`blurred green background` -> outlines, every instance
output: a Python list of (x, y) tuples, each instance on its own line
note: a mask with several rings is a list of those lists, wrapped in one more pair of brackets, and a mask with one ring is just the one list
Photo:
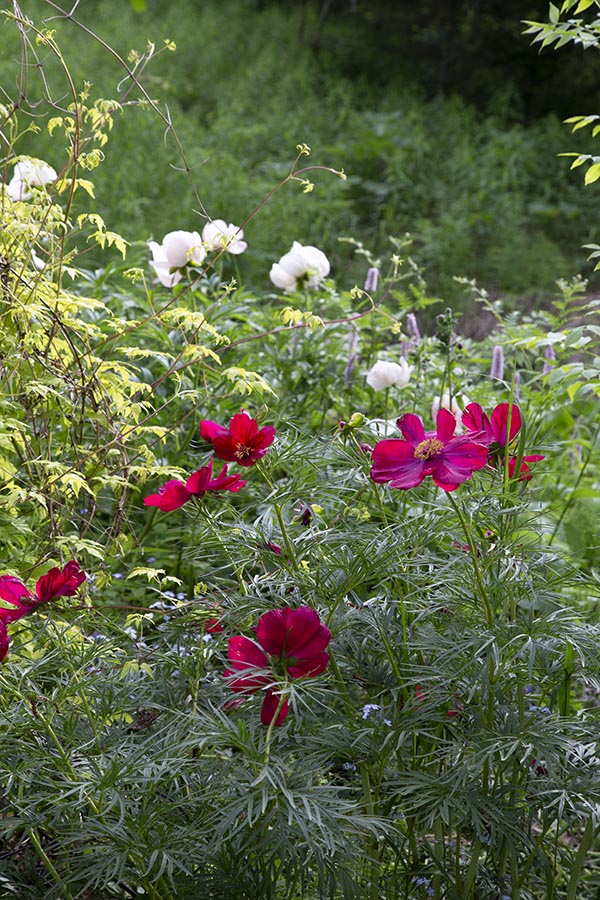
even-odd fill
[[(126, 58), (131, 48), (143, 53), (149, 39), (160, 49), (165, 38), (176, 42), (177, 52), (164, 51), (151, 60), (141, 80), (168, 113), (183, 147), (198, 194), (210, 216), (241, 224), (289, 170), (298, 143), (305, 142), (313, 149), (308, 162), (345, 170), (347, 181), (317, 171), (314, 192), (305, 194), (296, 182), (276, 193), (245, 230), (250, 249), (238, 262), (243, 283), (258, 290), (269, 289), (268, 268), (295, 240), (320, 246), (332, 261), (332, 273), (344, 287), (363, 283), (368, 263), (339, 238), (353, 236), (385, 261), (393, 250), (388, 237), (413, 233), (415, 259), (424, 267), (431, 291), (448, 301), (463, 295), (453, 276), (477, 278), (489, 291), (534, 299), (552, 291), (557, 278), (591, 270), (580, 245), (595, 240), (596, 193), (559, 153), (570, 150), (593, 152), (594, 146), (587, 134), (571, 135), (559, 118), (600, 109), (600, 81), (593, 57), (575, 48), (538, 53), (523, 33), (522, 19), (546, 17), (546, 2), (451, 0), (445, 4), (346, 0), (260, 2), (247, 0), (80, 0), (73, 15)], [(132, 241), (160, 240), (168, 230), (201, 228), (203, 221), (174, 139), (153, 112), (134, 107), (117, 116), (104, 164), (89, 175), (96, 184), (96, 201), (81, 197), (77, 207), (99, 211), (110, 227)], [(44, 47), (29, 46), (24, 67), (20, 32), (9, 18), (0, 25), (0, 82), (6, 99), (15, 99), (20, 78), (27, 81), (20, 121), (41, 124), (54, 112), (40, 101), (47, 93), (58, 108), (69, 102), (66, 77), (60, 62)], [(125, 71), (103, 46), (44, 0), (21, 0), (21, 12), (38, 26), (56, 29), (56, 39), (76, 87), (92, 82), (91, 97), (121, 98), (128, 85)], [(58, 169), (66, 161), (64, 134), (25, 134), (16, 150), (44, 158)]]

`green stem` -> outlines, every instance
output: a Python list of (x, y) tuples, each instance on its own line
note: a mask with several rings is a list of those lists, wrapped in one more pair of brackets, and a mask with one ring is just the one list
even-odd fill
[(279, 697), (279, 701), (275, 712), (269, 724), (265, 738), (265, 766), (268, 765), (270, 755), (271, 743), (274, 728), (282, 708), (287, 698), (287, 694), (283, 693)]
[(477, 548), (465, 517), (459, 505), (450, 492), (447, 495), (458, 517), (465, 536), (473, 564), (475, 574), (480, 593), (484, 603), (488, 626), (490, 629), (494, 629), (495, 619), (493, 609), (489, 595), (484, 585), (477, 555)]
[(584, 866), (587, 854), (592, 845), (595, 833), (595, 829), (591, 815), (587, 822), (586, 827), (581, 837), (580, 844), (571, 869), (571, 873), (565, 900), (577, 900), (578, 890), (581, 886), (581, 873)]
[(70, 891), (69, 887), (66, 885), (44, 850), (36, 828), (32, 826), (29, 830), (29, 836), (34, 847), (39, 856), (57, 884), (61, 886), (62, 895), (65, 900), (73, 900), (73, 896)]
[(271, 491), (271, 500), (282, 535), (287, 554), (295, 569), (298, 568), (297, 558), (294, 546), (289, 536), (288, 531), (282, 513), (281, 508), (275, 498), (276, 492), (276, 488), (273, 482), (267, 473), (265, 468), (258, 462), (255, 467), (261, 474)]

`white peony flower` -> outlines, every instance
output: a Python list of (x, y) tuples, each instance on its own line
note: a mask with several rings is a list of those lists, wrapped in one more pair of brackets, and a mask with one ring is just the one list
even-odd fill
[(304, 246), (295, 240), (291, 250), (280, 259), (278, 263), (273, 264), (270, 271), (270, 279), (276, 286), (287, 293), (297, 290), (299, 286), (304, 285), (311, 288), (317, 288), (322, 279), (329, 274), (330, 266), (328, 259), (322, 251), (312, 246)]
[(367, 375), (366, 379), (368, 384), (375, 390), (382, 390), (388, 388), (393, 385), (400, 387), (405, 387), (409, 382), (411, 375), (414, 370), (414, 366), (409, 366), (404, 358), (398, 363), (383, 361), (377, 361)]
[(56, 170), (42, 160), (31, 158), (19, 160), (15, 165), (13, 175), (6, 187), (7, 193), (11, 200), (15, 201), (31, 199), (32, 195), (30, 188), (34, 187), (43, 188), (48, 184), (54, 182), (58, 176)]
[(231, 223), (227, 224), (223, 219), (216, 219), (206, 223), (202, 232), (202, 240), (210, 252), (213, 251), (224, 249), (229, 253), (236, 255), (243, 253), (247, 248), (247, 243), (243, 240), (244, 234), (243, 230)]
[(152, 241), (148, 242), (148, 246), (153, 258), (150, 263), (161, 283), (166, 287), (171, 288), (181, 280), (182, 276), (179, 270), (188, 265), (201, 265), (206, 255), (206, 251), (198, 232), (174, 231), (165, 235), (162, 244)]
[(169, 262), (164, 246), (154, 241), (149, 241), (148, 246), (153, 258), (149, 263), (150, 267), (154, 270), (162, 285), (168, 288), (174, 287), (182, 278), (181, 272), (177, 271), (171, 272), (171, 268)]

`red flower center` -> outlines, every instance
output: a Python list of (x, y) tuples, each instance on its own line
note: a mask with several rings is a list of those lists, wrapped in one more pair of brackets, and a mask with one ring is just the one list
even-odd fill
[(414, 457), (423, 460), (427, 460), (441, 452), (444, 448), (444, 444), (438, 439), (432, 438), (420, 442), (415, 448), (414, 453)]

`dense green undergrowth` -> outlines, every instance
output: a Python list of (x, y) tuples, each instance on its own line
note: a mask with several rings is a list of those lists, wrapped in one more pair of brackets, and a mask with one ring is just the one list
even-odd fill
[[(467, 275), (502, 293), (539, 295), (552, 289), (557, 278), (575, 274), (583, 265), (582, 243), (593, 239), (593, 197), (581, 191), (579, 180), (556, 155), (570, 146), (565, 128), (552, 116), (523, 127), (503, 91), (484, 113), (454, 98), (425, 101), (414, 83), (388, 88), (339, 76), (335, 54), (315, 53), (312, 38), (320, 28), (311, 10), (259, 8), (248, 0), (233, 0), (226, 4), (149, 4), (147, 13), (137, 14), (129, 4), (103, 0), (77, 6), (76, 18), (111, 42), (125, 60), (132, 48), (142, 54), (150, 38), (159, 51), (165, 38), (177, 42), (177, 51), (152, 61), (146, 85), (151, 97), (160, 96), (187, 152), (185, 164), (161, 121), (140, 108), (115, 117), (114, 134), (106, 151), (108, 164), (96, 172), (97, 209), (115, 229), (142, 240), (182, 227), (181, 209), (189, 210), (186, 227), (196, 228), (198, 203), (183, 169), (188, 166), (208, 214), (241, 223), (285, 174), (296, 143), (305, 142), (319, 152), (319, 162), (348, 173), (344, 184), (315, 176), (315, 190), (306, 198), (290, 190), (274, 196), (246, 230), (254, 252), (244, 266), (244, 283), (264, 291), (271, 262), (300, 236), (306, 243), (327, 244), (335, 272), (345, 271), (358, 284), (363, 274), (341, 238), (351, 236), (384, 258), (390, 254), (389, 235), (414, 234), (416, 260), (425, 266), (431, 290), (455, 301), (462, 296), (452, 278)], [(123, 68), (77, 26), (53, 17), (43, 0), (30, 0), (22, 12), (54, 28), (78, 89), (88, 79), (94, 96), (121, 98), (128, 89)], [(7, 86), (18, 80), (19, 34), (4, 24), (0, 81)], [(41, 136), (24, 138), (21, 150), (57, 162), (61, 157), (61, 141)], [(44, 114), (36, 104), (44, 88), (33, 76), (37, 62), (31, 52), (24, 73), (33, 121), (42, 125)], [(59, 63), (50, 53), (39, 56), (50, 92), (59, 104), (63, 88)]]

